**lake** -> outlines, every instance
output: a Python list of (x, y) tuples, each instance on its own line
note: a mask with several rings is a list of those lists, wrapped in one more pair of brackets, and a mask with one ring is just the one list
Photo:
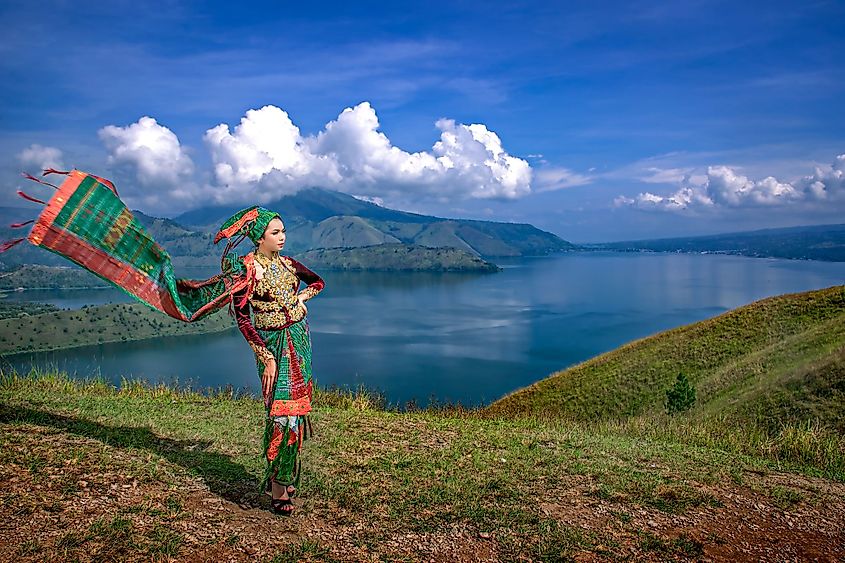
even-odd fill
[[(392, 404), (413, 400), (425, 405), (431, 398), (473, 405), (489, 402), (552, 373), (638, 338), (710, 317), (767, 296), (817, 289), (845, 283), (845, 263), (782, 260), (708, 254), (586, 252), (496, 261), (505, 269), (496, 274), (372, 273), (322, 272), (327, 288), (308, 305), (314, 353), (313, 369), (317, 385), (364, 386), (382, 391)], [(67, 351), (20, 355), (2, 361), (26, 372), (32, 366), (64, 370), (81, 377), (99, 375), (117, 382), (123, 377), (207, 387), (230, 385), (259, 393), (259, 385), (251, 351), (237, 330), (219, 334), (100, 345)], [(119, 289), (11, 293), (10, 299), (49, 302), (64, 308), (130, 300)]]

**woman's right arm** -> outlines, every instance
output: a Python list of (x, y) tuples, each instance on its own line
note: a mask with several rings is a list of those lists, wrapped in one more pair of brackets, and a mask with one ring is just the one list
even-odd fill
[(244, 299), (246, 292), (245, 289), (240, 292), (233, 294), (233, 302), (236, 320), (238, 328), (253, 351), (257, 359), (261, 361), (265, 366), (272, 361), (276, 361), (274, 357), (255, 328), (251, 321), (249, 299)]
[(244, 298), (247, 290), (233, 294), (233, 301), (237, 326), (252, 349), (257, 359), (263, 365), (262, 380), (262, 392), (266, 408), (270, 408), (272, 401), (271, 395), (277, 375), (277, 367), (276, 360), (251, 322), (249, 300)]

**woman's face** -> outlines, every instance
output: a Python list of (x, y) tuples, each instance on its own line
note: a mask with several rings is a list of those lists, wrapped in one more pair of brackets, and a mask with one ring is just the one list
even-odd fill
[(258, 250), (266, 254), (282, 251), (286, 238), (285, 227), (280, 218), (276, 217), (271, 220), (266, 229), (262, 237), (259, 239)]

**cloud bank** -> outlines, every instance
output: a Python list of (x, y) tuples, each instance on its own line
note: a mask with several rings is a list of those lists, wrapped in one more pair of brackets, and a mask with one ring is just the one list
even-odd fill
[(816, 167), (813, 173), (793, 182), (782, 182), (771, 176), (758, 180), (752, 180), (728, 166), (709, 166), (704, 176), (691, 176), (688, 170), (653, 171), (652, 181), (657, 182), (657, 178), (677, 180), (680, 186), (674, 193), (663, 196), (644, 191), (633, 198), (619, 195), (614, 201), (616, 206), (630, 206), (641, 209), (667, 211), (677, 211), (703, 209), (769, 207), (790, 205), (799, 202), (825, 202), (836, 203), (845, 202), (845, 154), (837, 156), (830, 167)]
[(224, 123), (207, 130), (203, 138), (213, 166), (208, 182), (194, 181), (194, 163), (174, 133), (151, 117), (145, 117), (126, 127), (110, 125), (100, 130), (99, 135), (109, 152), (109, 162), (130, 169), (141, 186), (159, 186), (179, 190), (181, 200), (226, 203), (267, 202), (306, 187), (318, 186), (388, 202), (431, 201), (452, 201), (466, 199), (516, 199), (531, 193), (532, 170), (527, 161), (507, 154), (498, 135), (482, 124), (461, 124), (449, 119), (440, 119), (435, 123), (441, 134), (430, 150), (411, 153), (396, 147), (382, 131), (375, 110), (367, 101), (345, 110), (315, 135), (304, 135), (283, 109), (270, 105), (248, 111), (234, 128)]

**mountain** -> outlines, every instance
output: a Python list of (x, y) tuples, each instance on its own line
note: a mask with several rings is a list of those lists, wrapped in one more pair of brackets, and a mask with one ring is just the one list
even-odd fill
[(819, 424), (845, 433), (845, 285), (819, 290), (767, 298), (703, 321), (665, 331), (636, 341), (559, 372), (493, 403), (486, 411), (491, 416), (526, 414), (590, 422), (617, 421), (633, 417), (654, 415), (662, 412), (666, 392), (682, 372), (697, 389), (697, 401), (689, 416), (694, 418), (731, 419), (776, 430), (785, 424)]
[[(317, 188), (308, 188), (291, 195), (285, 196), (263, 206), (269, 209), (278, 211), (286, 221), (298, 222), (305, 221), (316, 223), (331, 217), (341, 215), (380, 220), (393, 220), (403, 222), (427, 222), (433, 218), (422, 215), (394, 210), (376, 205), (339, 192)], [(208, 206), (184, 213), (174, 218), (179, 223), (208, 230), (216, 229), (224, 220), (245, 206)]]
[[(35, 264), (58, 267), (70, 265), (68, 261), (50, 252), (35, 247), (24, 241), (6, 252), (0, 254), (0, 270), (9, 270), (24, 264)], [(44, 207), (34, 205), (27, 207), (0, 206), (0, 242), (25, 237), (30, 233), (30, 226), (23, 228), (11, 229), (9, 225), (35, 219)]]
[(732, 254), (759, 257), (770, 257), (794, 259), (807, 259), (827, 261), (845, 261), (845, 224), (802, 226), (729, 233), (705, 236), (626, 241), (585, 245), (586, 249), (595, 249), (625, 251), (689, 252), (706, 252)]
[(213, 233), (205, 232), (183, 226), (173, 220), (153, 217), (136, 210), (132, 212), (139, 222), (156, 241), (168, 251), (176, 268), (189, 266), (209, 267), (219, 264), (223, 245), (213, 245)]
[[(539, 255), (575, 249), (575, 245), (561, 239), (555, 235), (538, 229), (532, 225), (456, 219), (446, 219), (389, 209), (339, 192), (317, 188), (309, 188), (267, 204), (267, 208), (277, 210), (282, 216), (288, 229), (288, 241), (290, 252), (295, 253), (317, 248), (342, 248), (361, 247), (387, 243), (400, 243), (433, 247), (448, 247), (459, 248), (478, 256), (489, 257)], [(213, 206), (194, 210), (176, 217), (175, 222), (203, 231), (212, 232), (240, 207)]]
[[(458, 261), (468, 264), (481, 257), (490, 258), (508, 256), (541, 255), (575, 249), (575, 245), (531, 225), (470, 220), (445, 219), (389, 209), (337, 192), (316, 188), (311, 188), (281, 198), (265, 206), (281, 213), (288, 230), (287, 254), (298, 255), (313, 249), (373, 247), (379, 245), (406, 245), (407, 251), (400, 254), (408, 260), (422, 257), (423, 253), (410, 250), (416, 247), (453, 248), (469, 254)], [(219, 226), (240, 207), (209, 206), (185, 213), (173, 219), (156, 218), (139, 211), (133, 211), (138, 220), (169, 253), (176, 268), (191, 267), (211, 268), (219, 263), (222, 244), (213, 245), (213, 236)], [(21, 244), (0, 256), (0, 268), (8, 271), (24, 264), (65, 266), (69, 263), (60, 257), (28, 244)], [(0, 225), (35, 218), (39, 209), (8, 207), (0, 209)], [(0, 228), (0, 241), (28, 235), (28, 229)], [(344, 260), (361, 263), (373, 252), (368, 250), (355, 259), (354, 253), (345, 253)], [(409, 263), (400, 269), (421, 269), (421, 264)]]
[(456, 248), (434, 248), (397, 243), (399, 244), (381, 244), (368, 247), (313, 249), (297, 257), (306, 263), (319, 269), (370, 271), (387, 271), (494, 272), (500, 270), (497, 266), (474, 255)]
[[(555, 235), (538, 229), (532, 225), (456, 219), (445, 219), (390, 209), (337, 192), (316, 188), (310, 188), (282, 198), (265, 206), (281, 213), (288, 230), (286, 252), (295, 256), (317, 249), (346, 249), (341, 252), (322, 253), (312, 256), (329, 267), (358, 269), (374, 260), (373, 267), (390, 270), (457, 270), (496, 271), (495, 266), (482, 259), (503, 256), (543, 255), (577, 248)], [(187, 267), (214, 268), (219, 262), (223, 244), (213, 245), (214, 235), (219, 226), (241, 208), (210, 206), (188, 212), (173, 219), (164, 219), (133, 211), (137, 219), (170, 255), (176, 270)], [(27, 244), (20, 244), (0, 256), (0, 268), (9, 271), (26, 264), (59, 267), (69, 265), (68, 260)], [(0, 225), (33, 218), (39, 210), (24, 208), (0, 208)], [(28, 229), (0, 228), (0, 236), (4, 240), (28, 235)], [(96, 286), (99, 280), (92, 275), (75, 283)], [(56, 280), (44, 280), (49, 286), (68, 276), (58, 271)], [(438, 248), (455, 249), (447, 253), (430, 251)], [(249, 245), (243, 245), (240, 250), (245, 251)]]

